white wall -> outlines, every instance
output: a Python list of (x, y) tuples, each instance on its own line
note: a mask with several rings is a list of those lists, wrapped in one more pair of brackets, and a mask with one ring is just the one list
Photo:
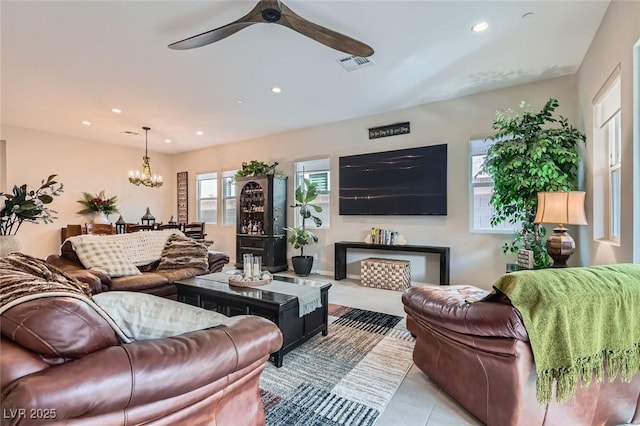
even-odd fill
[(619, 247), (593, 240), (593, 224), (580, 228), (580, 239), (579, 254), (582, 263), (587, 265), (632, 262), (634, 235), (640, 234), (640, 229), (634, 228), (633, 215), (633, 170), (634, 166), (633, 133), (634, 113), (637, 117), (640, 112), (633, 109), (633, 47), (640, 37), (640, 2), (613, 0), (610, 5), (605, 16), (577, 73), (580, 127), (585, 128), (587, 135), (587, 145), (585, 166), (587, 198), (586, 202), (587, 218), (592, 219), (594, 209), (607, 209), (602, 205), (594, 205), (592, 196), (593, 186), (592, 169), (593, 153), (593, 125), (592, 102), (598, 91), (619, 63), (621, 67), (622, 117), (622, 197), (621, 238)]
[[(126, 173), (141, 166), (141, 150), (99, 143), (2, 125), (0, 139), (7, 140), (7, 181), (9, 185), (24, 183), (35, 185), (50, 173), (58, 173), (67, 190), (51, 206), (59, 212), (59, 219), (52, 225), (25, 225), (19, 234), (25, 253), (43, 257), (58, 250), (60, 227), (70, 223), (83, 223), (87, 219), (76, 214), (80, 191), (94, 192), (105, 189), (108, 195), (118, 195), (124, 218), (128, 221), (138, 221), (147, 205), (158, 219), (165, 221), (176, 212), (175, 172), (189, 171), (189, 220), (195, 220), (195, 177), (197, 173), (238, 169), (243, 161), (255, 159), (269, 163), (279, 160), (281, 169), (288, 176), (293, 176), (293, 161), (325, 155), (331, 156), (333, 187), (331, 229), (318, 232), (321, 242), (308, 251), (318, 255), (315, 269), (329, 274), (333, 272), (333, 243), (342, 240), (362, 240), (371, 226), (392, 228), (404, 234), (411, 244), (451, 246), (451, 284), (474, 284), (487, 289), (502, 272), (509, 258), (502, 255), (501, 246), (509, 237), (504, 235), (474, 234), (469, 232), (468, 142), (471, 137), (489, 135), (496, 109), (516, 108), (521, 100), (527, 100), (539, 109), (550, 96), (560, 100), (559, 113), (590, 134), (590, 100), (615, 64), (622, 60), (623, 74), (631, 67), (631, 47), (639, 35), (637, 30), (630, 30), (630, 7), (636, 11), (640, 4), (614, 2), (578, 75), (580, 84), (580, 115), (578, 109), (576, 76), (568, 76), (467, 97), (230, 144), (170, 156), (156, 153), (150, 154), (154, 169), (165, 176), (166, 185), (160, 190), (136, 187), (128, 183)], [(448, 176), (449, 214), (445, 217), (378, 217), (338, 216), (337, 211), (338, 156), (440, 143), (449, 143)], [(606, 263), (631, 260), (630, 231), (617, 252), (607, 255), (592, 241), (586, 226), (573, 233), (579, 247), (573, 264)], [(412, 260), (412, 279), (417, 282), (437, 282), (438, 267), (437, 258), (398, 254), (394, 257)], [(218, 225), (207, 225), (207, 235), (215, 240), (214, 247), (235, 257), (235, 228)], [(369, 140), (367, 128), (410, 120), (412, 132), (407, 135)], [(348, 274), (359, 274), (359, 260), (376, 254), (376, 252), (350, 252)], [(624, 116), (625, 159), (631, 157), (631, 118)], [(623, 77), (623, 108), (630, 112), (631, 98), (630, 77)], [(623, 176), (623, 199), (631, 200), (630, 166)], [(619, 42), (618, 31), (628, 47), (616, 49), (605, 47)], [(625, 213), (622, 225), (631, 230), (631, 213)], [(289, 200), (293, 195), (293, 184), (289, 182)], [(624, 208), (630, 210), (630, 201), (625, 201)], [(289, 256), (295, 252), (289, 246)]]
[(634, 222), (634, 259), (634, 263), (640, 263), (640, 184), (638, 184), (640, 181), (640, 40), (639, 38), (634, 47), (634, 112), (634, 133), (633, 137), (634, 153), (634, 166), (633, 181), (637, 183), (634, 188), (633, 200)]
[[(193, 218), (195, 193), (194, 181), (196, 173), (226, 170), (240, 168), (243, 161), (258, 160), (268, 163), (279, 161), (279, 169), (290, 177), (288, 199), (293, 200), (293, 161), (325, 155), (330, 156), (332, 165), (332, 198), (331, 229), (318, 231), (320, 243), (305, 250), (305, 254), (318, 253), (318, 259), (314, 264), (314, 270), (333, 274), (333, 243), (337, 241), (361, 241), (372, 226), (394, 229), (405, 235), (409, 244), (451, 246), (451, 284), (472, 284), (488, 288), (503, 271), (509, 259), (502, 254), (501, 245), (510, 237), (503, 235), (473, 234), (469, 232), (468, 142), (471, 137), (489, 135), (496, 109), (516, 108), (522, 99), (531, 102), (534, 108), (541, 108), (549, 97), (557, 97), (560, 102), (559, 112), (574, 123), (576, 116), (575, 77), (568, 76), (550, 80), (362, 118), (345, 121), (176, 155), (174, 163), (181, 166), (173, 171), (188, 171), (190, 180), (190, 217)], [(448, 172), (448, 215), (444, 217), (418, 216), (338, 216), (338, 156), (435, 144), (449, 143)], [(424, 256), (413, 256), (404, 253), (391, 256), (386, 252), (380, 252), (383, 257), (411, 259), (412, 281), (438, 283), (438, 256), (430, 256), (426, 263)], [(228, 252), (235, 259), (235, 228), (208, 224), (206, 233), (216, 241), (215, 248)], [(402, 121), (411, 121), (411, 134), (368, 140), (368, 128)], [(359, 275), (359, 260), (377, 254), (369, 251), (348, 252), (348, 274)], [(296, 254), (289, 245), (289, 256)], [(287, 222), (292, 223), (290, 211)]]
[[(124, 219), (129, 222), (138, 222), (148, 206), (158, 221), (168, 221), (171, 214), (175, 214), (175, 178), (159, 189), (136, 187), (128, 182), (128, 170), (141, 169), (143, 150), (84, 140), (3, 125), (0, 129), (0, 139), (6, 140), (6, 169), (8, 186), (27, 184), (31, 188), (38, 187), (41, 181), (51, 174), (58, 174), (57, 180), (64, 184), (64, 193), (48, 206), (57, 211), (58, 219), (52, 224), (40, 224), (24, 223), (17, 234), (24, 252), (41, 258), (57, 252), (60, 244), (60, 228), (69, 224), (83, 224), (92, 218), (75, 213), (82, 208), (77, 202), (83, 192), (95, 193), (104, 189), (107, 196), (117, 195), (119, 199), (118, 206)], [(150, 152), (153, 169), (162, 174), (170, 169), (171, 156)], [(119, 215), (110, 215), (110, 221), (115, 222)]]

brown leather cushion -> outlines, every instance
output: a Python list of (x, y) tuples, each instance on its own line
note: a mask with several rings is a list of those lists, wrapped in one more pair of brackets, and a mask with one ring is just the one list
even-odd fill
[(75, 251), (70, 241), (69, 240), (65, 240), (61, 247), (61, 257), (63, 257), (77, 263), (82, 264)]
[(507, 298), (498, 297), (490, 301), (478, 301), (490, 293), (485, 290), (472, 286), (464, 285), (454, 285), (450, 286), (419, 286), (411, 287), (403, 293), (402, 299), (406, 311), (418, 323), (426, 323), (459, 333), (479, 336), (515, 338), (528, 342), (528, 335), (519, 313), (509, 302)]
[(178, 280), (189, 278), (196, 276), (201, 275), (206, 272), (201, 269), (197, 268), (180, 268), (182, 269), (160, 270), (155, 273), (163, 276), (167, 278), (168, 281), (172, 283)]
[(146, 272), (140, 275), (126, 276), (116, 278), (112, 278), (111, 283), (110, 290), (133, 290), (133, 291), (151, 288), (164, 285), (169, 284), (168, 278), (158, 273)]
[(71, 297), (47, 297), (24, 302), (9, 309), (1, 315), (0, 328), (3, 336), (13, 341), (19, 345), (48, 358), (56, 357), (65, 358), (78, 358), (106, 347), (119, 344), (118, 338), (110, 326), (87, 302)]

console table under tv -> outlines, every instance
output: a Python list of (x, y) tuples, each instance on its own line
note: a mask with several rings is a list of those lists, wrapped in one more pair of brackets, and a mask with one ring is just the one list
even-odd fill
[(437, 246), (409, 245), (391, 245), (373, 244), (361, 242), (350, 242), (342, 241), (334, 243), (335, 249), (335, 271), (334, 276), (335, 280), (340, 280), (346, 278), (347, 260), (347, 249), (393, 251), (435, 254), (439, 254), (440, 258), (440, 285), (449, 285), (450, 261), (450, 248)]

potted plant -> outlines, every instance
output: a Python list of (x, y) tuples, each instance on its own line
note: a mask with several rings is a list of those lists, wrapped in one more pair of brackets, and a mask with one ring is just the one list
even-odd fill
[(0, 256), (10, 252), (20, 250), (20, 245), (16, 235), (21, 226), (24, 222), (39, 223), (51, 223), (58, 217), (54, 216), (57, 212), (45, 206), (52, 202), (54, 196), (59, 196), (63, 191), (63, 185), (54, 180), (57, 175), (54, 174), (49, 176), (46, 180), (42, 180), (40, 187), (34, 190), (30, 190), (25, 183), (20, 186), (14, 186), (11, 193), (0, 193), (0, 199), (4, 199), (4, 204), (0, 210)]
[(93, 214), (95, 215), (93, 223), (97, 223), (108, 224), (109, 222), (108, 215), (119, 212), (116, 205), (117, 201), (117, 196), (110, 197), (106, 197), (104, 189), (96, 194), (92, 194), (85, 192), (82, 193), (82, 199), (77, 201), (84, 207), (77, 214)]
[(243, 163), (242, 168), (236, 172), (236, 177), (258, 176), (262, 176), (275, 173), (275, 168), (280, 163), (276, 162), (270, 166), (263, 162), (253, 160), (248, 163)]
[(313, 221), (318, 228), (322, 225), (322, 220), (313, 214), (313, 212), (319, 213), (322, 212), (322, 207), (311, 203), (318, 197), (317, 185), (304, 177), (302, 183), (296, 188), (295, 195), (295, 205), (290, 207), (297, 209), (301, 219), (301, 225), (297, 227), (285, 227), (284, 229), (289, 232), (288, 242), (293, 244), (294, 249), (300, 249), (300, 256), (292, 256), (292, 263), (295, 273), (302, 276), (308, 276), (313, 266), (313, 256), (304, 256), (304, 246), (318, 242), (318, 237), (312, 232), (306, 228), (306, 221), (309, 219)]
[(533, 252), (535, 268), (543, 268), (551, 264), (543, 240), (546, 230), (534, 222), (537, 206), (537, 193), (544, 191), (571, 191), (577, 188), (577, 167), (579, 160), (578, 142), (585, 142), (585, 135), (568, 123), (567, 119), (561, 116), (555, 117), (553, 113), (559, 105), (558, 100), (550, 98), (539, 112), (530, 112), (530, 105), (523, 101), (520, 105), (521, 111), (506, 110), (497, 112), (492, 128), (497, 131), (490, 139), (496, 142), (489, 148), (480, 173), (486, 172), (492, 177), (494, 187), (490, 202), (495, 211), (490, 224), (494, 226), (506, 221), (511, 224), (520, 224), (520, 229), (514, 233), (512, 241), (504, 244), (503, 253), (517, 253), (519, 249), (524, 248)]

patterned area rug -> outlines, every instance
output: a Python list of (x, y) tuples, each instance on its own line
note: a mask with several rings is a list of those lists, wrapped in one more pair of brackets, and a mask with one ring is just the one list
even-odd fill
[(414, 340), (406, 329), (403, 317), (331, 304), (329, 308), (329, 336), (318, 335), (284, 356), (284, 366), (276, 369), (270, 361), (261, 377), (260, 384), (267, 425), (271, 426), (308, 425), (328, 426), (339, 425), (373, 425), (397, 389), (412, 365), (412, 354)]

